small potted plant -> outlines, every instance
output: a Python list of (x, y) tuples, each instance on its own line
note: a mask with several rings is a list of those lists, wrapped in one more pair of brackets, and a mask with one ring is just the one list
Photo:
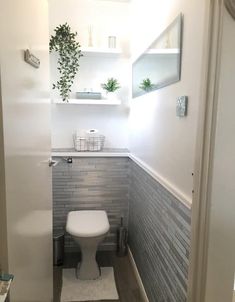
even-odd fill
[(106, 91), (107, 97), (110, 100), (115, 100), (116, 98), (116, 96), (114, 92), (120, 88), (120, 84), (118, 83), (117, 79), (111, 78), (109, 78), (106, 83), (101, 84), (101, 87)]
[(153, 91), (154, 85), (149, 78), (146, 78), (145, 80), (144, 78), (139, 87), (139, 88), (145, 91), (146, 92), (150, 92), (152, 89)]

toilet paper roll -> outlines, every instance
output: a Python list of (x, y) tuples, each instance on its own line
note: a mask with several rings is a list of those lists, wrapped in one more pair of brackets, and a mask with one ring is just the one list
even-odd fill
[(88, 129), (86, 132), (87, 136), (95, 136), (99, 135), (99, 131), (96, 129)]
[(75, 133), (76, 137), (85, 138), (86, 138), (87, 134), (87, 130), (85, 129), (77, 129)]
[(86, 151), (88, 148), (87, 140), (85, 138), (81, 138), (78, 142), (77, 140), (77, 146), (80, 151)]

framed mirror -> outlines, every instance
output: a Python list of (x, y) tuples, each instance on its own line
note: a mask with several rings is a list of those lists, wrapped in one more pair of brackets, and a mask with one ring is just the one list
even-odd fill
[(181, 64), (182, 42), (182, 22), (183, 17), (181, 13), (163, 32), (146, 50), (133, 64), (132, 69), (132, 94), (133, 98), (140, 96), (160, 88), (167, 86), (180, 80), (181, 72)]

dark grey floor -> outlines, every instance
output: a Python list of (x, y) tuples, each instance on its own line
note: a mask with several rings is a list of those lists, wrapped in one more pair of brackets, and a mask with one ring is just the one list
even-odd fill
[[(128, 256), (122, 257), (117, 257), (114, 252), (97, 252), (97, 259), (100, 266), (113, 266), (117, 288), (119, 295), (119, 300), (106, 300), (103, 302), (111, 302), (115, 301), (124, 302), (143, 302), (140, 293), (136, 279), (130, 262)], [(54, 267), (54, 302), (60, 302), (60, 294), (62, 282), (62, 267)], [(79, 259), (78, 254), (70, 254), (68, 258), (67, 256), (63, 267), (69, 268), (70, 267), (75, 267)]]

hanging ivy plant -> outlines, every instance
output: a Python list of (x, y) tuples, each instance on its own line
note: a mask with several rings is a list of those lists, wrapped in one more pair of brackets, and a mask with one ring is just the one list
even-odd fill
[(53, 50), (59, 54), (58, 63), (58, 70), (60, 74), (60, 78), (55, 85), (53, 83), (53, 89), (58, 89), (63, 101), (68, 101), (71, 90), (72, 85), (79, 68), (79, 59), (82, 55), (79, 42), (76, 41), (77, 32), (73, 33), (69, 25), (66, 23), (55, 28), (55, 36), (51, 35), (49, 46), (50, 54)]

